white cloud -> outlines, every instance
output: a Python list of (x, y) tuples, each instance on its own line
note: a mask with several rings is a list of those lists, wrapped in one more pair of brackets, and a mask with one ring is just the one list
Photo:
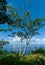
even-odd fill
[(20, 41), (21, 38), (20, 38), (16, 36), (16, 37), (12, 39), (13, 42), (18, 41)]
[(12, 42), (19, 41), (20, 41), (21, 38), (17, 36), (13, 37), (14, 38), (10, 37), (9, 38)]
[(43, 38), (42, 41), (45, 42), (45, 38)]
[(32, 37), (31, 42), (40, 42), (40, 39), (38, 38), (33, 38)]
[[(31, 42), (43, 43), (45, 43), (45, 38), (40, 39), (42, 38), (34, 38), (34, 36), (31, 40)], [(10, 37), (9, 38), (11, 42), (16, 42), (20, 41), (21, 38), (17, 36), (13, 37), (14, 38)], [(25, 42), (27, 40), (25, 39), (22, 41)]]
[(12, 39), (12, 37), (9, 37), (9, 39)]

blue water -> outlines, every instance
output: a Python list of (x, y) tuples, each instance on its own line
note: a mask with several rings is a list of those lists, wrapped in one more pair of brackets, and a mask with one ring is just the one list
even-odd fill
[[(8, 52), (19, 52), (20, 50), (20, 44), (7, 44), (3, 46), (4, 50), (6, 50)], [(41, 48), (45, 49), (45, 45), (43, 44), (29, 44), (26, 51), (26, 54), (30, 53), (32, 50), (36, 50), (37, 48)], [(23, 52), (26, 45), (27, 44), (22, 44), (22, 52)]]

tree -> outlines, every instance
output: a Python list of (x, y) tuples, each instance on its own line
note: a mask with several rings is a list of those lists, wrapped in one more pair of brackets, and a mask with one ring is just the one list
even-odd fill
[(6, 0), (0, 0), (0, 24), (5, 24), (6, 23), (8, 19), (6, 6), (7, 4)]
[(0, 25), (6, 26), (5, 25), (6, 23), (7, 27), (7, 28), (0, 27), (0, 32), (5, 31), (6, 32), (7, 31), (11, 31), (11, 27), (8, 25), (12, 23), (12, 21), (9, 16), (7, 12), (7, 6), (6, 8), (7, 2), (6, 0), (0, 0)]
[(9, 42), (2, 39), (0, 41), (0, 49), (3, 48), (3, 45), (8, 44), (9, 44)]
[[(39, 35), (39, 32), (37, 31), (40, 29), (44, 26), (44, 23), (45, 23), (43, 18), (39, 18), (34, 20), (34, 21), (33, 20), (30, 20), (30, 12), (28, 11), (26, 11), (23, 17), (21, 17), (19, 18), (18, 16), (17, 20), (14, 21), (14, 23), (13, 23), (13, 27), (15, 27), (16, 30), (18, 28), (18, 32), (15, 32), (13, 34), (16, 34), (17, 36), (21, 37), (20, 52), (21, 53), (22, 42), (23, 40), (26, 39), (26, 45), (24, 49), (23, 55), (25, 55), (26, 52), (26, 50), (30, 42), (30, 43), (33, 36), (35, 36), (35, 35)], [(28, 21), (27, 20), (28, 19)], [(44, 23), (43, 22), (44, 22)]]
[(42, 23), (43, 19), (39, 18), (40, 19), (36, 19), (33, 21), (29, 21), (26, 25), (25, 36), (24, 37), (26, 40), (26, 44), (23, 54), (24, 56), (26, 52), (26, 50), (28, 46), (31, 41), (32, 37), (36, 35), (40, 35), (39, 34), (38, 30), (44, 26), (43, 21)]
[[(39, 34), (38, 30), (42, 28), (44, 26), (43, 19), (41, 18), (35, 19), (33, 22), (32, 20), (26, 21), (27, 20), (27, 17), (26, 16), (28, 16), (30, 15), (28, 14), (29, 15), (25, 14), (27, 15), (25, 16), (26, 18), (22, 19), (22, 18), (18, 20), (17, 18), (18, 21), (16, 21), (13, 23), (16, 29), (17, 27), (19, 29), (18, 32), (14, 32), (13, 34), (15, 34), (19, 36), (20, 38), (21, 36), (21, 43), (22, 45), (22, 42), (25, 38), (26, 40), (26, 45), (23, 52), (23, 56), (24, 54), (25, 56), (26, 50), (28, 46), (31, 41), (32, 37), (36, 35), (40, 35)], [(21, 51), (21, 46), (20, 47), (20, 53)], [(20, 20), (21, 20), (21, 21), (20, 22)]]
[[(19, 16), (17, 10), (17, 9), (12, 8), (9, 6), (8, 5), (8, 9), (10, 13), (10, 17), (11, 17), (13, 21), (12, 26), (13, 27), (14, 31), (12, 34), (13, 35), (7, 35), (12, 37), (16, 35), (15, 34), (20, 37), (21, 37), (21, 38), (20, 42), (21, 40), (20, 47), (20, 55), (22, 52), (21, 53), (22, 43), (24, 35), (23, 32), (24, 34), (23, 28), (24, 30), (24, 26), (26, 22), (26, 20), (24, 23), (24, 20), (29, 19), (30, 15), (30, 12), (28, 11), (25, 12), (25, 15)], [(19, 30), (17, 31), (15, 31), (15, 30)], [(10, 11), (11, 9), (11, 13)], [(14, 10), (14, 11), (13, 12), (13, 10)], [(23, 14), (24, 14), (24, 13), (23, 12)], [(28, 17), (25, 17), (26, 16)]]
[[(26, 39), (26, 46), (25, 45), (24, 52), (23, 52), (23, 55), (25, 55), (25, 53), (28, 46), (31, 41), (31, 40), (33, 36), (37, 35), (38, 34), (39, 34), (38, 31), (40, 28), (42, 28), (44, 25), (43, 21), (44, 19), (43, 18), (39, 18), (34, 20), (30, 20), (30, 11), (26, 11), (24, 12), (24, 15), (22, 14), (22, 16), (19, 16), (19, 15), (16, 16), (15, 14), (15, 12), (12, 13), (11, 11), (11, 14), (13, 14), (11, 15), (13, 17), (13, 23), (12, 22), (13, 32), (12, 35), (9, 35), (9, 36), (12, 36), (12, 37), (16, 35), (18, 36), (21, 37), (21, 44), (20, 44), (20, 54), (21, 54), (22, 42), (24, 39)], [(16, 14), (19, 14), (16, 12)], [(13, 15), (13, 16), (12, 15)], [(16, 31), (17, 30), (17, 31)]]
[[(11, 19), (12, 20), (13, 20), (12, 24), (8, 24), (13, 27), (12, 31), (14, 29), (15, 31), (17, 27), (18, 28), (22, 27), (22, 23), (21, 24), (22, 19), (21, 18), (18, 14), (18, 12), (17, 8), (14, 8), (9, 5), (7, 5), (8, 12), (11, 13), (9, 15)], [(15, 34), (19, 36), (20, 37), (21, 35), (21, 42), (22, 44), (22, 35), (20, 31), (21, 30), (22, 32), (22, 28), (20, 30), (19, 29), (17, 33), (16, 31), (11, 34), (13, 35), (7, 35), (12, 37), (16, 35)], [(20, 45), (20, 55), (21, 53), (21, 44)], [(20, 23), (17, 22), (20, 21)], [(17, 23), (18, 23), (18, 24), (17, 25)]]

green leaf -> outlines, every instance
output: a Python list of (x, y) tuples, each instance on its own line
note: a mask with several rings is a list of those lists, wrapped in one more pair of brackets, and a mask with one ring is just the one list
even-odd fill
[(29, 17), (30, 17), (30, 11), (26, 11), (26, 16)]

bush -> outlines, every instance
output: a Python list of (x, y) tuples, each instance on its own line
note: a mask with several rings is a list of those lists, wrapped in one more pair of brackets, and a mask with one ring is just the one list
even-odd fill
[[(19, 53), (13, 53), (13, 52), (9, 54), (7, 54), (5, 55), (5, 51), (4, 52), (0, 51), (1, 53), (0, 53), (0, 57), (1, 57), (1, 55), (3, 54), (2, 58), (0, 58), (0, 65), (45, 65), (45, 56), (41, 55), (40, 54), (38, 55), (37, 54), (31, 54), (26, 56), (19, 55)], [(36, 51), (35, 53), (38, 53), (39, 52), (39, 48), (38, 51)], [(40, 50), (41, 53), (42, 53), (42, 51), (44, 52), (43, 50)], [(4, 56), (5, 55), (5, 56)]]
[(45, 53), (45, 50), (41, 48), (39, 48), (34, 51), (31, 52), (33, 53)]
[(8, 53), (6, 51), (2, 50), (0, 50), (0, 55), (7, 55)]
[(10, 55), (5, 57), (1, 59), (0, 60), (0, 65), (45, 65), (45, 59), (43, 58), (37, 57), (33, 59), (34, 58), (29, 59), (30, 60), (25, 60), (28, 59), (28, 57), (26, 59), (26, 56), (24, 60), (23, 58), (23, 55), (22, 58), (23, 60), (20, 60), (21, 58), (19, 55), (17, 56)]

